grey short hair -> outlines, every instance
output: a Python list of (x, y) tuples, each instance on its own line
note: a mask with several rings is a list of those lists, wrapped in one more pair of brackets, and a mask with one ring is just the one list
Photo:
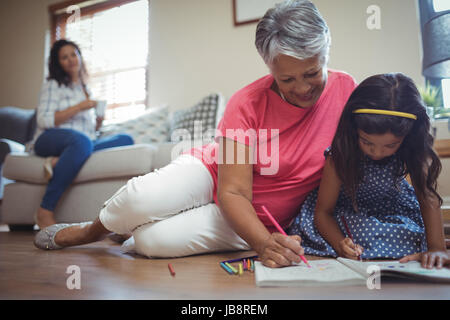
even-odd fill
[(319, 54), (327, 60), (331, 41), (331, 37), (329, 29), (325, 21), (314, 4), (307, 0), (289, 0), (278, 4), (273, 8), (269, 9), (257, 25), (255, 44), (259, 53), (267, 65), (272, 64), (277, 55), (282, 54), (294, 57), (300, 59), (305, 59), (310, 58)]

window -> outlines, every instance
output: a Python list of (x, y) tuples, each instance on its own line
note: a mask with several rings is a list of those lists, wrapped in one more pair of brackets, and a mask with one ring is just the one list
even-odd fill
[[(444, 108), (450, 108), (450, 79), (443, 79), (442, 81), (441, 79), (441, 84), (443, 100)], [(450, 10), (450, 1), (448, 0), (433, 0), (433, 8), (435, 12), (440, 12)]]
[(82, 53), (89, 75), (89, 87), (92, 92), (92, 99), (107, 100), (108, 102), (105, 118), (106, 123), (122, 121), (137, 116), (145, 110), (147, 101), (148, 33), (148, 0), (130, 1), (111, 1), (102, 1), (90, 6), (82, 6), (87, 2), (82, 2), (77, 5), (80, 11), (79, 17), (76, 16), (77, 7), (69, 7), (69, 16), (64, 9), (60, 15), (55, 17), (53, 34), (55, 39), (66, 38), (78, 44)]
[(433, 0), (433, 8), (435, 12), (439, 12), (443, 11), (450, 10), (450, 1), (448, 0)]

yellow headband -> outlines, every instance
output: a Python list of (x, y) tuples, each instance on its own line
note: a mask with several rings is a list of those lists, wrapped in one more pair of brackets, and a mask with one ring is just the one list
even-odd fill
[(367, 114), (374, 114), (389, 115), (401, 117), (410, 118), (410, 119), (417, 120), (417, 116), (413, 114), (409, 113), (400, 112), (388, 110), (376, 109), (357, 109), (353, 111), (353, 113), (362, 114), (360, 113)]

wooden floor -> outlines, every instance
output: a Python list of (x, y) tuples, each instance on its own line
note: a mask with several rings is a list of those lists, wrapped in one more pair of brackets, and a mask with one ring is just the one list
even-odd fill
[[(441, 285), (400, 280), (382, 281), (381, 290), (369, 290), (364, 286), (292, 288), (260, 288), (255, 286), (253, 273), (245, 272), (243, 276), (228, 275), (219, 265), (218, 261), (251, 255), (254, 252), (237, 252), (203, 255), (174, 259), (149, 259), (139, 256), (122, 253), (119, 245), (108, 239), (88, 245), (53, 251), (45, 251), (34, 248), (33, 241), (35, 232), (0, 232), (0, 299), (108, 299), (207, 300), (288, 300), (311, 299), (450, 299), (450, 285)], [(66, 282), (71, 275), (65, 272), (71, 264), (80, 267), (81, 281), (81, 289), (68, 290)], [(176, 272), (175, 278), (171, 276), (167, 266), (170, 261)]]

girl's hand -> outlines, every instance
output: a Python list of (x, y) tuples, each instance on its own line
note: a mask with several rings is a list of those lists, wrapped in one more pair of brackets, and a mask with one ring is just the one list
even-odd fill
[(361, 246), (358, 245), (353, 243), (353, 242), (350, 238), (346, 237), (346, 238), (342, 240), (339, 244), (338, 255), (347, 258), (357, 260), (364, 250)]
[(418, 253), (406, 256), (399, 260), (400, 263), (405, 263), (411, 261), (421, 261), (421, 265), (423, 268), (432, 269), (435, 265), (437, 269), (441, 269), (444, 266), (450, 266), (450, 256), (448, 252), (444, 251), (429, 251), (427, 252)]
[(301, 261), (300, 255), (304, 255), (304, 250), (301, 246), (301, 237), (297, 235), (286, 236), (280, 233), (275, 232), (265, 241), (262, 247), (258, 253), (260, 259), (263, 264), (268, 267), (275, 268), (289, 266), (293, 263), (292, 262), (300, 263)]

